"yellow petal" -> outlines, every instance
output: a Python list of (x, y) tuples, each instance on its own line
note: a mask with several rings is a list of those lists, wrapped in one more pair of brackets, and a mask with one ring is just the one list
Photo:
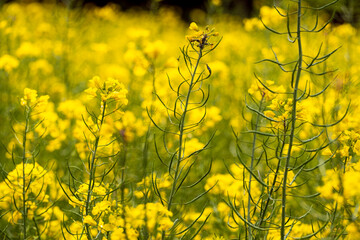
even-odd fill
[(196, 23), (194, 22), (192, 22), (189, 27), (190, 30), (199, 31), (199, 29)]

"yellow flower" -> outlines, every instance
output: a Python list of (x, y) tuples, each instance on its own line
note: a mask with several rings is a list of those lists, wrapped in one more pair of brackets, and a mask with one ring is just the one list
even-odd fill
[(190, 30), (193, 30), (198, 32), (199, 30), (199, 29), (196, 23), (194, 22), (192, 22), (189, 27)]
[(12, 56), (5, 54), (0, 59), (0, 69), (2, 69), (6, 71), (7, 72), (9, 72), (18, 67), (19, 64), (19, 60)]
[(157, 40), (157, 41), (149, 43), (147, 45), (144, 50), (144, 53), (149, 57), (153, 59), (155, 59), (161, 54), (165, 52), (166, 48), (166, 46), (164, 42), (160, 40)]
[(92, 210), (92, 214), (95, 215), (100, 214), (98, 213), (102, 213), (109, 209), (110, 209), (111, 205), (111, 202), (109, 201), (100, 201), (102, 202), (98, 202)]
[(19, 57), (36, 57), (40, 55), (41, 53), (41, 48), (36, 44), (29, 42), (22, 42), (20, 46), (16, 51), (16, 55)]
[(284, 12), (283, 10), (279, 8), (275, 9), (268, 6), (264, 6), (260, 8), (260, 16), (265, 25), (270, 26), (278, 25), (281, 23), (282, 19), (281, 15), (276, 11)]
[(38, 97), (37, 91), (29, 88), (25, 88), (24, 91), (24, 96), (25, 97), (21, 98), (20, 102), (22, 106), (24, 106), (28, 104), (29, 103), (35, 103), (36, 101), (37, 95)]
[(20, 102), (21, 106), (25, 106), (27, 103), (27, 101), (23, 98), (21, 98)]
[(40, 73), (45, 75), (49, 75), (54, 72), (52, 71), (54, 70), (52, 65), (45, 59), (40, 59), (36, 61), (29, 64), (30, 69), (32, 74), (38, 74)]
[(201, 49), (205, 49), (205, 47), (210, 47), (210, 51), (212, 48), (213, 50), (214, 44), (210, 43), (209, 40), (210, 38), (214, 36), (218, 36), (219, 34), (218, 32), (214, 32), (215, 29), (211, 29), (207, 26), (204, 31), (200, 31), (196, 23), (192, 22), (189, 27), (190, 31), (191, 30), (195, 32), (190, 35), (186, 35), (186, 38), (190, 43), (193, 47), (197, 47)]
[(84, 217), (83, 222), (85, 224), (89, 224), (91, 226), (97, 226), (97, 222), (89, 215), (88, 215)]
[(87, 89), (86, 88), (85, 93), (89, 94), (88, 95), (88, 98), (91, 99), (96, 97), (97, 95), (97, 89), (93, 87), (91, 87)]
[(89, 81), (89, 86), (93, 88), (101, 89), (103, 87), (103, 83), (100, 78), (99, 76), (95, 76), (90, 80)]
[(111, 239), (115, 240), (119, 240), (126, 239), (126, 238), (123, 228), (119, 228), (117, 229), (112, 233), (111, 238)]
[(269, 110), (265, 111), (264, 110), (264, 114), (266, 117), (273, 118), (277, 115), (272, 111)]
[(360, 156), (360, 140), (356, 140), (356, 141), (353, 147), (353, 151), (356, 155)]
[(32, 89), (26, 88), (24, 90), (24, 99), (26, 100), (30, 100), (31, 102), (35, 102), (37, 95), (37, 91)]
[(89, 88), (85, 90), (85, 93), (87, 93), (89, 98), (91, 99), (97, 97), (97, 92), (99, 89), (102, 102), (106, 102), (108, 100), (112, 99), (116, 101), (118, 106), (119, 105), (127, 105), (128, 101), (126, 97), (126, 95), (128, 92), (124, 85), (117, 80), (113, 78), (107, 78), (104, 82), (104, 80), (97, 76), (94, 76), (89, 82)]
[(70, 230), (73, 234), (77, 234), (81, 233), (81, 232), (83, 229), (83, 224), (82, 226), (81, 222), (75, 221), (77, 222), (73, 222), (70, 226)]

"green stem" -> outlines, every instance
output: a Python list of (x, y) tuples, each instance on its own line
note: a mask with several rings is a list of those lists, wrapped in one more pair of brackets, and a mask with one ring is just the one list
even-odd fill
[(41, 235), (40, 230), (36, 221), (35, 217), (33, 217), (34, 224), (36, 229), (37, 235), (37, 239), (40, 240), (41, 240)]
[[(258, 113), (256, 119), (255, 132), (253, 138), (252, 147), (251, 160), (250, 167), (250, 171), (252, 172), (255, 159), (255, 153), (257, 136), (256, 132), (257, 132), (260, 120), (260, 116)], [(249, 175), (248, 192), (248, 197), (247, 216), (247, 221), (250, 222), (251, 222), (250, 211), (251, 213), (251, 190), (252, 174)], [(251, 240), (253, 239), (252, 234), (251, 227), (249, 224), (248, 228), (249, 236), (249, 240)], [(264, 94), (262, 94), (262, 98), (259, 105), (259, 112), (261, 112), (263, 102), (264, 98)]]
[[(95, 183), (95, 169), (96, 169), (95, 165), (96, 159), (96, 155), (99, 143), (100, 137), (100, 133), (103, 122), (105, 117), (106, 104), (105, 100), (103, 103), (103, 107), (101, 115), (101, 120), (97, 130), (97, 135), (95, 139), (94, 148), (92, 151), (90, 166), (89, 173), (90, 171), (89, 183), (87, 197), (85, 205), (85, 216), (89, 215), (90, 211), (91, 199), (92, 195), (92, 191), (94, 187)], [(88, 224), (85, 224), (86, 230), (86, 232), (88, 240), (92, 240), (90, 229)]]
[(284, 169), (284, 173), (282, 193), (282, 203), (281, 207), (282, 211), (281, 220), (281, 240), (285, 240), (286, 236), (285, 234), (286, 214), (285, 215), (286, 207), (286, 198), (287, 182), (288, 168), (290, 163), (292, 146), (293, 146), (295, 128), (296, 126), (296, 113), (297, 99), (298, 87), (300, 79), (302, 67), (303, 55), (302, 51), (301, 34), (301, 0), (298, 0), (297, 23), (297, 32), (298, 52), (299, 56), (298, 61), (298, 65), (296, 71), (297, 71), (293, 93), (293, 102), (291, 120), (291, 127), (289, 139), (289, 146), (285, 165)]
[[(149, 122), (147, 130), (145, 137), (145, 141), (143, 150), (143, 154), (142, 171), (143, 169), (142, 175), (142, 179), (145, 179), (147, 174), (147, 169), (149, 158), (149, 141), (151, 130), (151, 122)], [(147, 214), (147, 209), (148, 195), (146, 187), (147, 187), (145, 183), (144, 186), (144, 221), (145, 223), (143, 231), (143, 239), (149, 239), (148, 221)], [(152, 81), (153, 89), (156, 93), (155, 86), (155, 82), (156, 76), (155, 78), (156, 71), (155, 73), (156, 68), (154, 63), (153, 62), (151, 66), (152, 72), (151, 70), (152, 76)], [(150, 113), (153, 113), (153, 107), (154, 109), (153, 103), (150, 106)], [(152, 95), (152, 102), (156, 101), (155, 100), (155, 95)]]
[(25, 172), (26, 164), (26, 148), (27, 134), (29, 131), (29, 124), (31, 108), (28, 108), (26, 105), (25, 110), (25, 126), (23, 138), (23, 150), (22, 163), (23, 167), (22, 172), (23, 183), (22, 190), (22, 201), (23, 209), (22, 213), (23, 223), (23, 239), (25, 240), (27, 237), (27, 230), (26, 232), (27, 226), (27, 210), (26, 201), (27, 203), (26, 196), (27, 189), (26, 184), (26, 177)]
[[(183, 149), (184, 132), (186, 113), (187, 115), (187, 110), (189, 103), (190, 97), (194, 82), (196, 73), (200, 62), (200, 60), (202, 57), (202, 53), (203, 47), (200, 47), (198, 54), (198, 57), (193, 71), (191, 75), (191, 79), (189, 84), (189, 88), (187, 92), (183, 113), (180, 119), (179, 128), (179, 144), (178, 155), (175, 168), (174, 179), (169, 197), (168, 204), (168, 210), (171, 211), (172, 203), (175, 195), (176, 189), (177, 184), (179, 177), (180, 164), (183, 157), (182, 155)], [(163, 231), (162, 234), (162, 239), (165, 239), (165, 231)]]
[(261, 227), (264, 221), (265, 215), (270, 202), (271, 201), (273, 192), (274, 192), (277, 179), (278, 175), (279, 177), (279, 172), (281, 164), (281, 160), (283, 155), (283, 151), (285, 144), (287, 128), (285, 125), (284, 130), (284, 134), (279, 156), (277, 166), (274, 174), (274, 178), (267, 198), (265, 206), (262, 210), (260, 215), (259, 226)]
[(128, 240), (128, 237), (126, 227), (127, 223), (126, 221), (125, 196), (125, 168), (126, 162), (127, 146), (126, 142), (127, 143), (125, 139), (123, 139), (123, 153), (121, 157), (121, 167), (120, 165), (121, 171), (121, 177), (120, 198), (122, 210), (122, 216), (124, 223), (124, 230), (125, 240)]
[(200, 61), (202, 57), (202, 48), (199, 49), (197, 61), (192, 74), (191, 76), (191, 80), (189, 86), (189, 90), (188, 90), (185, 103), (183, 113), (180, 120), (179, 131), (179, 145), (178, 156), (175, 169), (174, 180), (169, 198), (168, 205), (168, 210), (171, 210), (172, 203), (175, 193), (178, 177), (180, 167), (180, 163), (182, 159), (183, 143), (184, 135), (185, 117), (186, 119), (187, 110), (193, 85), (197, 69), (199, 65)]

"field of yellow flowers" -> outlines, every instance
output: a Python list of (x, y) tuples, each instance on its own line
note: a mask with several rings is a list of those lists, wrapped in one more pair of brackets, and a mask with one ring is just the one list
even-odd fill
[(5, 3), (0, 10), (0, 173), (0, 239), (7, 239), (251, 239), (360, 239), (359, 203), (360, 199), (360, 121), (359, 117), (360, 39), (357, 29), (349, 24), (336, 25), (331, 23), (331, 16), (323, 10), (336, 2), (318, 6), (309, 6), (299, 0), (275, 7), (261, 6), (259, 18), (243, 19), (223, 14), (203, 15), (203, 23), (185, 23), (172, 9), (160, 8), (156, 12), (121, 11), (115, 5), (77, 9), (59, 5), (32, 3), (27, 4)]

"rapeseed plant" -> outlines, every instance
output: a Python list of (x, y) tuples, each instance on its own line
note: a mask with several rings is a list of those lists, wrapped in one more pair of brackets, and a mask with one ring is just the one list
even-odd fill
[[(77, 144), (79, 154), (83, 163), (86, 168), (86, 176), (85, 180), (76, 177), (70, 172), (72, 178), (68, 185), (68, 190), (63, 188), (68, 198), (71, 205), (79, 208), (79, 213), (82, 219), (83, 227), (81, 231), (72, 232), (66, 227), (67, 232), (75, 238), (86, 236), (87, 239), (97, 239), (112, 229), (106, 229), (98, 228), (98, 222), (101, 227), (100, 221), (103, 221), (97, 208), (99, 203), (102, 204), (102, 200), (109, 198), (110, 194), (114, 190), (104, 181), (114, 167), (117, 162), (112, 159), (118, 156), (120, 151), (120, 145), (112, 135), (113, 131), (107, 125), (106, 119), (111, 115), (117, 114), (128, 101), (126, 97), (127, 91), (124, 86), (117, 80), (110, 78), (103, 80), (100, 77), (96, 76), (89, 81), (89, 87), (84, 91), (89, 99), (96, 99), (99, 104), (100, 113), (94, 112), (97, 110), (88, 109), (89, 118), (85, 119), (82, 115), (83, 125), (82, 133), (83, 133), (82, 145)], [(104, 211), (112, 205), (108, 201), (105, 207), (99, 207)], [(102, 165), (111, 165), (108, 169), (102, 167)], [(125, 185), (122, 181), (120, 186)], [(97, 223), (94, 218), (98, 221)]]
[[(192, 188), (199, 184), (208, 174), (210, 169), (201, 178), (186, 186), (191, 169), (196, 164), (197, 156), (209, 145), (210, 141), (205, 144), (200, 143), (197, 138), (192, 138), (191, 134), (201, 127), (203, 122), (205, 122), (206, 106), (209, 96), (209, 92), (203, 89), (204, 81), (209, 78), (211, 74), (211, 70), (209, 66), (205, 65), (206, 69), (201, 69), (202, 65), (201, 61), (203, 57), (213, 51), (221, 41), (212, 42), (212, 38), (218, 36), (218, 33), (208, 27), (204, 30), (200, 30), (196, 23), (192, 22), (189, 27), (191, 31), (191, 35), (187, 35), (188, 44), (181, 48), (182, 60), (184, 61), (185, 71), (178, 67), (178, 72), (182, 79), (178, 82), (168, 79), (170, 89), (176, 96), (175, 100), (171, 103), (167, 103), (155, 92), (158, 99), (163, 105), (166, 110), (169, 126), (163, 127), (157, 123), (149, 113), (150, 118), (154, 124), (164, 135), (164, 140), (165, 148), (170, 158), (167, 162), (160, 156), (158, 146), (155, 145), (160, 161), (168, 168), (168, 173), (171, 178), (170, 192), (166, 193), (165, 199), (161, 194), (157, 182), (153, 178), (153, 187), (162, 204), (170, 211), (178, 211), (185, 206), (193, 203), (198, 200), (213, 188), (214, 186), (190, 200), (184, 200), (177, 196), (187, 188)], [(171, 228), (171, 232), (167, 233), (163, 230), (162, 239), (166, 239), (167, 235), (174, 236), (178, 235), (196, 237), (206, 222), (210, 215), (209, 213), (201, 224), (198, 230), (193, 231), (192, 227), (200, 218), (204, 212), (204, 209), (197, 218), (191, 219), (192, 223), (186, 227), (183, 227), (178, 224)], [(184, 216), (180, 211), (176, 217), (184, 221)], [(200, 110), (200, 117), (194, 115)], [(174, 144), (173, 150), (167, 145)], [(175, 143), (169, 142), (169, 138), (176, 142)]]
[(7, 227), (1, 230), (4, 237), (12, 239), (26, 239), (36, 236), (38, 239), (45, 235), (47, 239), (56, 239), (61, 236), (59, 230), (60, 223), (64, 220), (63, 213), (54, 203), (63, 196), (57, 187), (55, 175), (52, 171), (44, 168), (36, 161), (38, 154), (39, 142), (44, 135), (44, 131), (39, 131), (39, 129), (43, 129), (45, 122), (43, 118), (46, 114), (49, 96), (48, 95), (38, 96), (37, 91), (29, 88), (25, 88), (23, 97), (19, 100), (23, 111), (24, 121), (18, 122), (14, 130), (15, 140), (9, 144), (8, 152), (15, 167), (12, 171), (8, 172), (4, 169), (2, 169), (4, 180), (0, 183), (1, 195), (1, 209), (4, 211), (1, 217), (10, 224)]
[[(14, 2), (3, 4), (0, 10), (0, 99), (0, 137), (3, 147), (0, 151), (3, 180), (0, 185), (4, 197), (0, 201), (0, 234), (2, 238), (23, 239), (25, 219), (27, 239), (162, 239), (282, 239), (282, 230), (286, 238), (358, 239), (358, 190), (357, 186), (359, 150), (358, 92), (359, 54), (357, 29), (349, 24), (330, 24), (326, 13), (317, 6), (315, 10), (302, 0), (301, 37), (297, 37), (297, 5), (281, 3), (279, 7), (262, 6), (259, 10), (260, 18), (242, 19), (222, 14), (227, 1), (208, 1), (208, 16), (202, 11), (195, 12), (190, 16), (216, 26), (224, 37), (216, 50), (204, 56), (218, 42), (210, 28), (204, 30), (192, 22), (187, 34), (186, 25), (174, 11), (155, 3), (152, 14), (139, 11), (121, 11), (115, 6), (77, 8), (75, 1), (68, 1), (63, 5)], [(51, 101), (43, 97), (44, 106), (38, 105), (32, 111), (30, 122), (34, 128), (26, 134), (26, 167), (22, 168), (24, 122), (24, 114), (18, 111), (19, 103), (32, 106), (31, 99), (41, 99), (33, 89), (49, 94)], [(112, 78), (122, 82), (123, 95), (99, 94), (106, 90), (87, 83), (96, 74), (94, 81), (105, 82)], [(27, 219), (23, 217), (22, 184), (23, 169), (33, 187), (27, 191)], [(303, 65), (299, 67), (299, 53), (287, 39), (299, 44), (301, 39)], [(192, 75), (195, 79), (186, 112), (184, 107)], [(100, 124), (103, 100), (107, 111), (99, 135), (95, 134)], [(291, 79), (295, 85), (299, 71), (298, 100), (294, 101)], [(129, 102), (116, 112), (116, 102), (125, 95)], [(97, 137), (99, 137), (94, 166), (91, 171), (91, 159)], [(282, 216), (283, 189), (285, 188), (285, 226)], [(160, 135), (148, 116), (166, 133)], [(202, 56), (195, 75), (194, 70), (202, 46)], [(294, 139), (290, 145), (291, 127), (295, 121)], [(179, 139), (181, 121), (184, 125), (181, 145)], [(308, 33), (316, 23), (318, 33)], [(346, 118), (336, 125), (328, 124), (342, 119), (346, 112)], [(178, 47), (185, 45), (179, 58)], [(234, 142), (231, 128), (238, 138)], [(343, 107), (352, 102), (348, 111)], [(175, 181), (176, 166), (180, 167)], [(234, 164), (234, 157), (242, 160)], [(287, 156), (291, 161), (286, 167)], [(168, 87), (169, 81), (175, 92)], [(256, 83), (249, 81), (258, 78)]]
[[(317, 165), (316, 156), (321, 154), (321, 150), (335, 143), (333, 139), (323, 139), (322, 134), (331, 127), (339, 123), (346, 114), (332, 124), (320, 123), (309, 116), (303, 103), (324, 93), (329, 85), (315, 94), (311, 89), (311, 83), (307, 80), (303, 84), (302, 73), (308, 73), (314, 78), (331, 72), (325, 67), (318, 72), (317, 65), (324, 63), (336, 50), (320, 57), (321, 45), (315, 57), (310, 57), (303, 46), (303, 35), (322, 31), (329, 24), (330, 20), (319, 27), (317, 19), (312, 28), (306, 27), (303, 13), (304, 9), (320, 11), (329, 5), (315, 8), (302, 5), (302, 1), (298, 0), (295, 8), (290, 7), (285, 11), (275, 6), (275, 12), (287, 22), (286, 31), (280, 32), (269, 26), (270, 22), (264, 16), (261, 20), (266, 29), (278, 35), (287, 35), (290, 43), (297, 43), (296, 60), (284, 62), (273, 49), (274, 59), (266, 59), (259, 62), (270, 62), (275, 64), (285, 73), (290, 73), (287, 90), (283, 86), (273, 87), (273, 82), (265, 81), (256, 76), (259, 87), (250, 88), (250, 101), (246, 103), (246, 107), (255, 114), (256, 118), (251, 121), (251, 130), (246, 132), (253, 134), (250, 150), (241, 144), (243, 140), (236, 134), (238, 145), (238, 157), (244, 168), (243, 188), (247, 191), (247, 204), (228, 194), (228, 203), (236, 217), (240, 218), (246, 231), (244, 232), (239, 223), (239, 238), (243, 233), (246, 239), (256, 239), (261, 237), (286, 239), (290, 236), (295, 236), (301, 238), (309, 238), (320, 234), (329, 222), (331, 218), (321, 218), (323, 225), (318, 224), (308, 228), (310, 233), (298, 232), (296, 228), (306, 228), (301, 224), (307, 224), (307, 217), (313, 214), (311, 207), (306, 205), (305, 200), (313, 201), (320, 194), (315, 192), (302, 190), (302, 185), (312, 180), (307, 173), (317, 171), (321, 166), (330, 161), (331, 157)], [(304, 129), (303, 125), (308, 124), (321, 129), (312, 136), (300, 134)], [(296, 203), (297, 199), (301, 199), (299, 204), (304, 210), (290, 210)], [(254, 190), (254, 183), (259, 184), (261, 188), (259, 195), (256, 187)], [(279, 22), (274, 22), (275, 27), (279, 28)], [(243, 158), (249, 158), (248, 164)], [(238, 176), (234, 175), (236, 179), (240, 180)], [(233, 217), (235, 223), (237, 218)], [(293, 20), (296, 24), (292, 25)]]

